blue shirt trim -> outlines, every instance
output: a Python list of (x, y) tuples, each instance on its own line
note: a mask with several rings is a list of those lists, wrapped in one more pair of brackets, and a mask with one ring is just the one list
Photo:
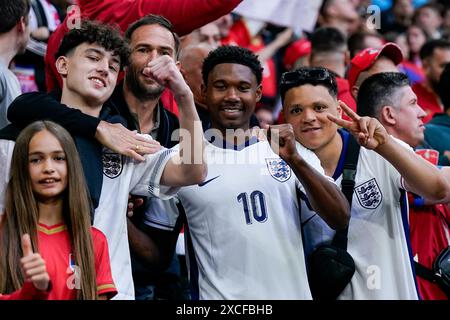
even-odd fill
[(210, 143), (219, 148), (227, 149), (231, 149), (236, 151), (240, 151), (247, 147), (248, 147), (259, 142), (258, 138), (254, 136), (253, 136), (242, 144), (238, 145), (236, 145), (228, 141), (224, 140), (219, 137), (215, 136), (212, 136), (209, 140)]
[(342, 175), (344, 165), (346, 150), (347, 150), (350, 133), (347, 130), (343, 129), (338, 129), (338, 133), (339, 133), (343, 142), (343, 145), (338, 164), (332, 177), (335, 181)]
[(407, 246), (411, 269), (413, 274), (414, 282), (417, 294), (419, 300), (422, 300), (421, 295), (420, 295), (417, 282), (415, 269), (413, 257), (410, 236), (410, 230), (408, 220), (408, 204), (407, 206), (408, 201), (407, 192), (401, 189), (401, 193), (400, 200), (402, 221), (403, 229), (405, 236)]

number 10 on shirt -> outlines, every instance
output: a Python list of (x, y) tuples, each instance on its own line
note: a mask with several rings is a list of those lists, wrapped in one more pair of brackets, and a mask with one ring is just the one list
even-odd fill
[[(237, 201), (243, 204), (243, 208), (246, 224), (253, 224), (253, 219), (261, 223), (265, 222), (267, 219), (267, 214), (266, 207), (265, 198), (264, 194), (260, 191), (256, 190), (251, 193), (249, 197), (247, 192), (241, 193), (237, 196)], [(250, 202), (251, 206), (248, 206)]]

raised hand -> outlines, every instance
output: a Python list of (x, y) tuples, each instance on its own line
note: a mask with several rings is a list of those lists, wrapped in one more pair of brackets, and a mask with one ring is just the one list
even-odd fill
[(360, 145), (368, 149), (375, 149), (383, 144), (387, 141), (388, 135), (385, 129), (377, 119), (369, 117), (362, 117), (358, 115), (343, 102), (339, 101), (340, 106), (350, 119), (350, 121), (344, 120), (336, 117), (330, 114), (326, 114), (329, 120), (346, 129), (353, 135)]
[(298, 154), (295, 144), (295, 137), (292, 125), (288, 124), (282, 124), (280, 125), (274, 125), (270, 126), (267, 132), (267, 138), (273, 151), (277, 154), (284, 160), (289, 164), (292, 158)]
[(174, 60), (170, 57), (166, 55), (162, 55), (152, 60), (148, 63), (146, 68), (144, 68), (143, 73), (147, 75), (152, 77), (155, 81), (171, 90), (175, 96), (179, 95), (192, 94), (189, 87), (186, 83)]
[(114, 151), (123, 155), (128, 156), (136, 160), (141, 161), (145, 161), (144, 154), (152, 154), (158, 152), (161, 148), (160, 143), (155, 140), (150, 140), (136, 133), (136, 131), (130, 131), (121, 124), (118, 123), (114, 124), (103, 121), (101, 121), (97, 128), (97, 131), (95, 137), (101, 144)]
[(257, 126), (255, 126), (250, 129), (250, 137), (255, 137), (259, 140), (257, 141), (267, 141), (267, 133), (268, 129), (263, 129)]
[(43, 291), (45, 291), (48, 289), (50, 278), (47, 272), (45, 262), (42, 258), (39, 253), (33, 253), (30, 237), (27, 233), (22, 236), (21, 242), (23, 257), (20, 261), (24, 275), (26, 281), (31, 281), (36, 289)]

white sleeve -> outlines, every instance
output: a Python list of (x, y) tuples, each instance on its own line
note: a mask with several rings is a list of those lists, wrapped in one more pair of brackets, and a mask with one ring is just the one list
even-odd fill
[[(334, 184), (335, 184), (335, 182), (333, 178), (325, 175), (324, 169), (321, 165), (320, 159), (318, 158), (314, 152), (306, 148), (301, 144), (298, 142), (296, 142), (296, 146), (297, 150), (302, 158), (313, 168), (328, 179), (328, 180)], [(304, 187), (300, 183), (297, 178), (296, 181), (296, 185), (298, 189), (305, 193)]]
[(163, 200), (156, 198), (148, 198), (144, 214), (144, 218), (143, 220), (145, 224), (156, 228), (164, 230), (173, 231), (176, 225), (176, 223), (179, 217), (179, 213), (177, 205), (179, 201), (175, 196), (174, 198), (167, 200)]
[(0, 140), (0, 161), (1, 165), (0, 166), (0, 215), (4, 213), (5, 207), (5, 195), (8, 182), (9, 182), (11, 161), (15, 143), (14, 141), (4, 140)]
[[(405, 187), (405, 182), (403, 178), (397, 170), (389, 163), (391, 168), (393, 169), (392, 176), (393, 180), (395, 185), (404, 190), (408, 191)], [(413, 148), (403, 141), (392, 136), (391, 137), (402, 147), (403, 147), (413, 153), (415, 153)]]
[(145, 155), (145, 162), (140, 162), (130, 159), (133, 170), (130, 187), (130, 193), (138, 195), (157, 197), (163, 199), (169, 199), (180, 189), (177, 187), (170, 187), (159, 184), (165, 167), (170, 158), (178, 154), (173, 150), (164, 148), (157, 153), (149, 155)]

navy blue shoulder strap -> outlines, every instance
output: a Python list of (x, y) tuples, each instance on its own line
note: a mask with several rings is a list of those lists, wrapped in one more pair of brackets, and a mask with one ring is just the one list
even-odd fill
[[(348, 201), (351, 211), (352, 200), (354, 189), (355, 184), (356, 170), (359, 157), (360, 146), (352, 135), (350, 135), (346, 152), (345, 157), (343, 169), (343, 178), (341, 184), (341, 189)], [(347, 246), (348, 225), (346, 228), (341, 230), (337, 230), (332, 243), (336, 246), (346, 250)]]

